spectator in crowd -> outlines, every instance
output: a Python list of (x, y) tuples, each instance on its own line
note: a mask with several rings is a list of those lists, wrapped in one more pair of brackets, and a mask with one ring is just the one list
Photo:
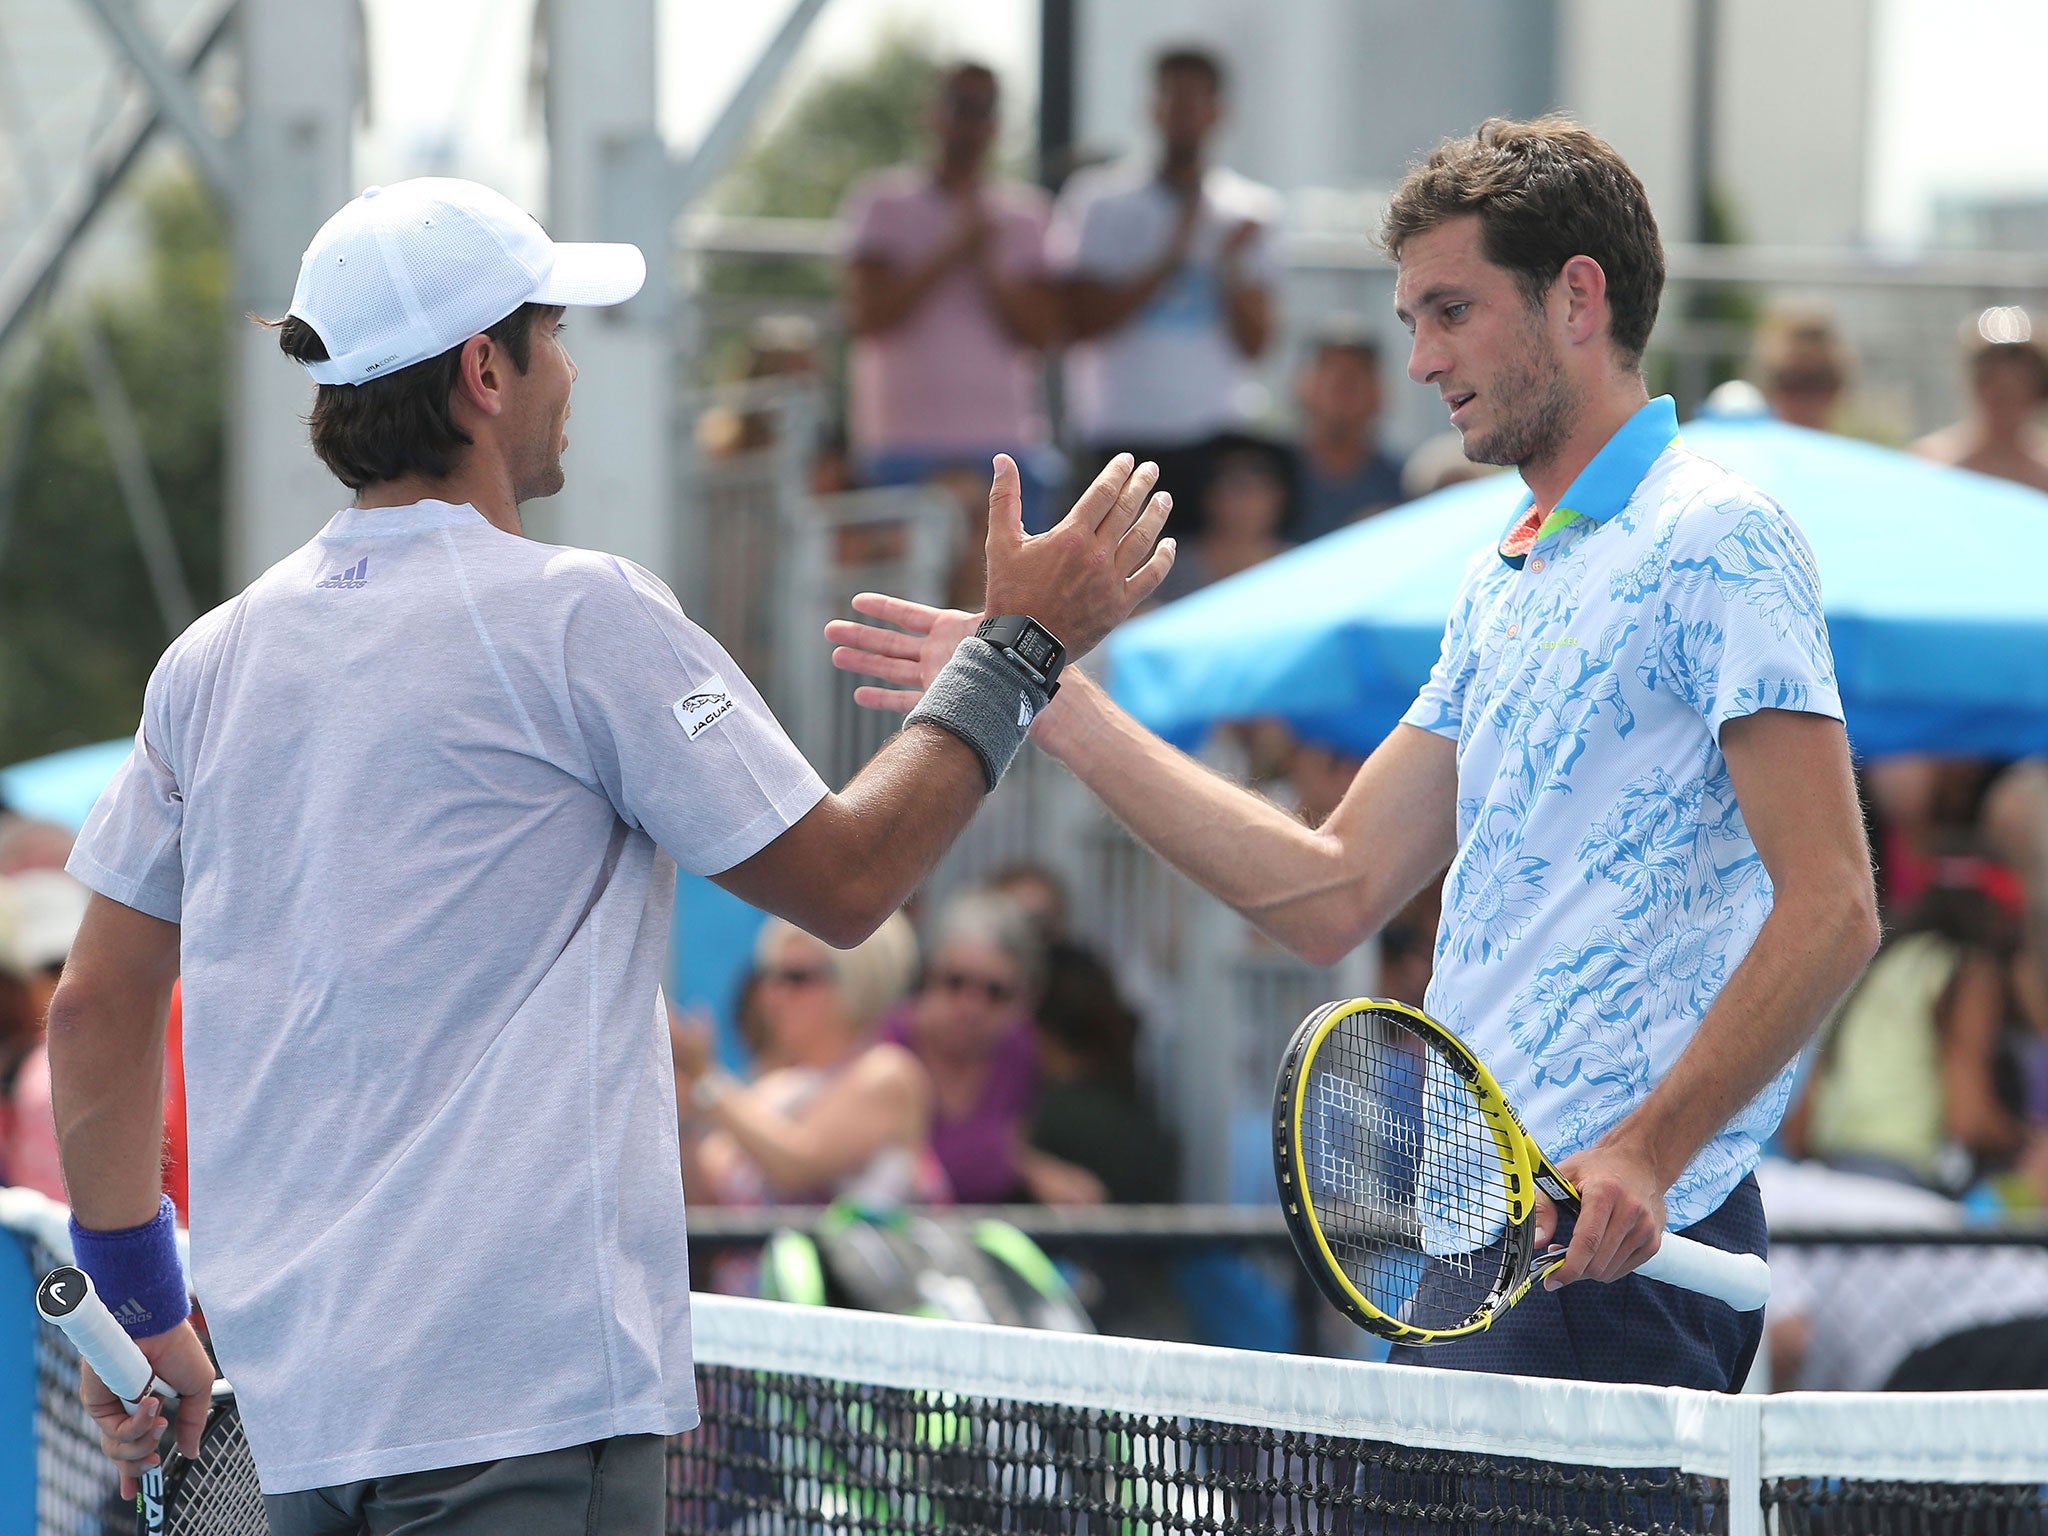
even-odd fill
[(1852, 355), (1829, 316), (1816, 311), (1776, 310), (1764, 316), (1755, 339), (1751, 373), (1772, 414), (1781, 421), (1815, 430), (1833, 430), (1853, 373)]
[(883, 1028), (883, 1038), (907, 1047), (928, 1072), (936, 1097), (931, 1143), (957, 1200), (975, 1204), (1086, 1193), (1054, 1160), (1028, 1154), (1024, 1138), (1033, 1113), (1038, 1086), (1031, 1021), (1044, 975), (1044, 944), (1034, 923), (1014, 906), (983, 891), (955, 898), (938, 916), (920, 991)]
[[(1912, 450), (1922, 456), (2048, 491), (2048, 440), (2037, 417), (2048, 400), (2048, 353), (2034, 337), (2031, 321), (2022, 314), (2014, 323), (2008, 310), (2000, 315), (2005, 327), (1994, 329), (1987, 314), (1971, 329), (1967, 360), (1971, 409), (1965, 419), (1918, 440)], [(2008, 334), (2012, 339), (1992, 340), (1990, 336)]]
[(1441, 878), (1426, 885), (1382, 930), (1379, 940), (1379, 990), (1382, 995), (1421, 1009), (1433, 972), (1434, 943), (1441, 912)]
[(2017, 873), (2028, 902), (2021, 953), (2015, 961), (2014, 987), (2021, 1014), (2040, 1043), (2029, 1104), (2035, 1117), (2048, 1123), (2048, 758), (2036, 758), (2007, 766), (1987, 789), (1982, 810), (1982, 835), (1985, 851)]
[(1179, 501), (1179, 535), (1185, 543), (1200, 495), (1205, 440), (1248, 422), (1255, 402), (1252, 365), (1269, 348), (1274, 330), (1273, 287), (1278, 274), (1278, 195), (1208, 161), (1207, 146), (1223, 117), (1225, 88), (1222, 64), (1207, 51), (1187, 47), (1162, 53), (1155, 62), (1152, 117), (1161, 142), (1157, 156), (1076, 173), (1054, 211), (1049, 263), (1064, 281), (1067, 422), (1083, 465), (1123, 450), (1161, 465), (1160, 486)]
[(1093, 951), (1068, 940), (1047, 946), (1045, 983), (1035, 1016), (1039, 1095), (1029, 1134), (1029, 1146), (1088, 1175), (1091, 1199), (1127, 1203), (1167, 1202), (1178, 1194), (1178, 1151), (1141, 1085), (1137, 1065), (1139, 1019), (1120, 993), (1110, 968)]
[(1296, 385), (1302, 424), (1295, 468), (1296, 514), (1289, 532), (1302, 543), (1403, 501), (1403, 459), (1387, 451), (1378, 434), (1383, 401), (1377, 340), (1357, 319), (1342, 318), (1327, 322), (1311, 340), (1308, 361)]
[(1030, 917), (1037, 926), (1043, 941), (1049, 945), (1067, 937), (1070, 905), (1066, 884), (1046, 865), (1028, 861), (1021, 861), (1004, 867), (990, 877), (985, 888), (991, 893), (1007, 901)]
[(1291, 507), (1290, 465), (1284, 451), (1263, 440), (1242, 434), (1225, 434), (1213, 439), (1206, 485), (1194, 533), (1181, 533), (1178, 558), (1155, 594), (1157, 602), (1169, 602), (1256, 565), (1293, 546), (1283, 535)]
[[(767, 451), (776, 441), (778, 413), (772, 402), (775, 395), (817, 384), (823, 372), (818, 326), (807, 316), (787, 313), (762, 315), (750, 323), (740, 377), (722, 387), (723, 399), (701, 414), (697, 426), (698, 448), (709, 458), (720, 459)], [(829, 424), (818, 423), (821, 440), (829, 430)]]
[(32, 1038), (12, 1073), (6, 1114), (0, 1120), (8, 1138), (0, 1150), (0, 1166), (6, 1169), (9, 1182), (33, 1188), (59, 1201), (66, 1198), (59, 1160), (47, 1043), (43, 1033), (49, 1006), (86, 909), (89, 893), (74, 878), (58, 870), (34, 869), (12, 877), (13, 936), (11, 956), (6, 965), (23, 983)]
[(898, 914), (853, 950), (834, 950), (782, 919), (769, 918), (758, 940), (759, 1009), (775, 1066), (745, 1085), (712, 1065), (709, 1029), (696, 1020), (671, 1023), (680, 1112), (687, 1129), (684, 1146), (685, 1183), (693, 1198), (720, 1204), (824, 1202), (843, 1197), (882, 1207), (943, 1197), (944, 1187), (928, 1149), (933, 1096), (926, 1075), (905, 1049), (874, 1039), (876, 1025), (908, 988), (915, 974), (916, 946), (908, 921)]
[(1294, 738), (1290, 731), (1283, 774), (1295, 797), (1295, 809), (1307, 826), (1318, 827), (1335, 811), (1364, 761), (1359, 756), (1320, 744)]
[(1403, 501), (1411, 501), (1447, 487), (1504, 472), (1503, 467), (1475, 463), (1466, 456), (1462, 434), (1454, 430), (1427, 439), (1408, 456), (1402, 471), (1401, 488)]
[[(2037, 1390), (2048, 1387), (2048, 1255), (2032, 1247), (1905, 1245), (1878, 1250), (1863, 1246), (1774, 1244), (1766, 1345), (1773, 1390)], [(1936, 1194), (1819, 1166), (1766, 1158), (1756, 1172), (1771, 1229), (1943, 1231), (1964, 1226), (1964, 1208)]]
[(1839, 1168), (1960, 1193), (1985, 1169), (2007, 1165), (2023, 1150), (2029, 1134), (2023, 1115), (2023, 1090), (2006, 1034), (2012, 1010), (2011, 965), (2017, 942), (2020, 891), (2008, 872), (1979, 860), (1946, 860), (1935, 885), (1909, 912), (1824, 1031), (1804, 1103), (1786, 1127), (1786, 1143)]
[(0, 812), (0, 877), (16, 875), (33, 870), (62, 870), (69, 856), (74, 840), (72, 832), (57, 824), (9, 812)]
[(846, 243), (844, 302), (853, 339), (849, 369), (851, 436), (862, 480), (881, 485), (921, 483), (943, 472), (968, 472), (985, 505), (992, 455), (1007, 451), (1020, 466), (1027, 527), (1041, 529), (1057, 468), (1050, 464), (1041, 397), (1040, 354), (1055, 341), (1059, 312), (1043, 267), (1048, 205), (1039, 189), (990, 177), (987, 163), (997, 135), (999, 95), (996, 74), (984, 64), (963, 62), (943, 72), (928, 114), (933, 151), (929, 163), (886, 170), (855, 187), (842, 211)]

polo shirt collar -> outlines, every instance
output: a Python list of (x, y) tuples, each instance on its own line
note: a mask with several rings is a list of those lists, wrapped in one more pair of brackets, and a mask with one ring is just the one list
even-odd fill
[(1555, 508), (1533, 532), (1524, 526), (1534, 505), (1534, 493), (1525, 493), (1518, 504), (1499, 547), (1502, 560), (1514, 569), (1521, 569), (1531, 545), (1580, 517), (1603, 523), (1625, 506), (1651, 467), (1679, 435), (1675, 404), (1671, 396), (1659, 396), (1648, 401), (1603, 445), (1567, 489)]

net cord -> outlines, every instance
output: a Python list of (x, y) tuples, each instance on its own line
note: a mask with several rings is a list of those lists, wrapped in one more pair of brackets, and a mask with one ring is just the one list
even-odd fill
[(841, 1312), (701, 1293), (693, 1296), (694, 1351), (701, 1362), (933, 1391), (1251, 1425), (1428, 1447), (1622, 1468), (1664, 1465), (1715, 1478), (1847, 1477), (1959, 1483), (2048, 1483), (2048, 1393), (1791, 1393), (1745, 1398), (1685, 1389), (1547, 1381), (1096, 1336), (1056, 1338), (990, 1326), (864, 1314), (853, 1328)]

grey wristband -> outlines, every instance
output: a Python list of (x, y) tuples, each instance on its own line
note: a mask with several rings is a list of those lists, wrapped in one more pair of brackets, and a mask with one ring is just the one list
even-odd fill
[(989, 791), (998, 784), (1023, 743), (1033, 719), (1049, 700), (1047, 694), (987, 642), (971, 635), (961, 641), (954, 654), (907, 717), (904, 724), (930, 723), (950, 732), (972, 748), (981, 762)]

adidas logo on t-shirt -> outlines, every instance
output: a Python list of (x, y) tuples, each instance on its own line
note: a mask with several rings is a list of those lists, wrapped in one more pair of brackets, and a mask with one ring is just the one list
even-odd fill
[(367, 577), (367, 555), (352, 566), (317, 583), (318, 588), (333, 589), (357, 589), (366, 585)]

